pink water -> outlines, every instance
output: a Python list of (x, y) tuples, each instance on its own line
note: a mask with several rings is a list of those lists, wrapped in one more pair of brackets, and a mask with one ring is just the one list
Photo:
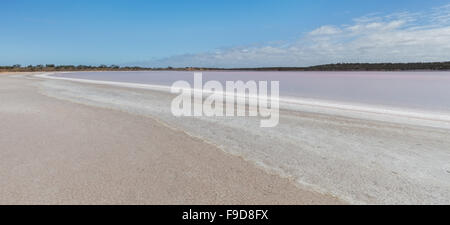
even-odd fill
[[(227, 72), (222, 71), (218, 72), (203, 72), (203, 81), (217, 80), (225, 85), (225, 81), (249, 80), (280, 81), (280, 95), (285, 96), (349, 102), (382, 105), (406, 108), (415, 108), (450, 112), (450, 72), (325, 72), (259, 72), (239, 71)], [(144, 72), (82, 72), (59, 74), (55, 75), (71, 78), (136, 83), (165, 85), (170, 86), (174, 81), (185, 80), (192, 84), (194, 72), (164, 71)]]

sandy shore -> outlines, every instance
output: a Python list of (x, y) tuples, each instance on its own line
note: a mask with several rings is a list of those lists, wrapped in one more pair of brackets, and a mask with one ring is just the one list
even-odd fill
[(41, 94), (35, 84), (40, 80), (29, 79), (25, 76), (3, 76), (0, 81), (0, 204), (341, 204), (341, 201), (329, 195), (320, 194), (299, 186), (291, 180), (267, 173), (241, 158), (226, 153), (212, 145), (166, 126), (151, 118), (109, 109), (93, 107), (55, 99)]

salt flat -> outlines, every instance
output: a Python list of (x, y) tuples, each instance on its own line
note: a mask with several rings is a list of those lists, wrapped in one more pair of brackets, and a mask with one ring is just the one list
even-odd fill
[(199, 138), (233, 155), (238, 156), (270, 173), (291, 179), (300, 187), (307, 187), (312, 190), (328, 195), (332, 195), (351, 203), (362, 204), (448, 204), (450, 200), (450, 130), (443, 126), (434, 126), (442, 121), (428, 123), (426, 117), (412, 122), (413, 118), (405, 118), (398, 116), (358, 112), (356, 116), (354, 111), (344, 110), (337, 114), (328, 107), (315, 106), (315, 111), (308, 105), (295, 109), (281, 109), (280, 124), (274, 128), (260, 128), (258, 118), (244, 117), (217, 117), (181, 118), (173, 117), (170, 112), (170, 101), (174, 96), (165, 92), (151, 90), (82, 83), (64, 80), (54, 80), (48, 79), (36, 84), (45, 95), (78, 103), (123, 111), (133, 114), (152, 117), (175, 129), (183, 131), (191, 136)]
[[(0, 204), (342, 204), (343, 202), (329, 195), (324, 195), (295, 185), (293, 181), (269, 174), (241, 158), (227, 154), (212, 145), (174, 129), (152, 118), (110, 109), (89, 106), (42, 95), (53, 90), (45, 87), (52, 84), (45, 80), (23, 75), (1, 75), (0, 83)], [(70, 91), (68, 88), (60, 97), (67, 97)], [(77, 87), (69, 83), (63, 83), (69, 87)], [(86, 94), (93, 94), (88, 89)]]

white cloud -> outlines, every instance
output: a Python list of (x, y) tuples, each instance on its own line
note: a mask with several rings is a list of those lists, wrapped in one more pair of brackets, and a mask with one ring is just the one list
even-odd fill
[(314, 30), (309, 33), (311, 35), (329, 35), (341, 33), (341, 30), (338, 28), (333, 26), (329, 26), (329, 25), (327, 26), (322, 26)]
[(287, 44), (269, 44), (261, 46), (251, 46), (222, 49), (218, 51), (195, 54), (180, 55), (145, 63), (146, 66), (170, 66), (180, 67), (189, 66), (212, 67), (251, 67), (274, 66), (305, 66), (330, 63), (349, 62), (407, 62), (450, 61), (450, 4), (424, 12), (403, 12), (387, 15), (372, 15), (355, 19), (351, 25), (342, 25), (336, 26), (330, 25), (322, 26), (306, 34), (297, 40)]

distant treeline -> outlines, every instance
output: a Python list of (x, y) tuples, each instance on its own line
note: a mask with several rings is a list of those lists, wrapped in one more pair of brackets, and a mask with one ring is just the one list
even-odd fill
[(64, 71), (133, 71), (146, 70), (150, 70), (153, 68), (133, 67), (123, 67), (115, 65), (102, 65), (96, 66), (80, 65), (74, 66), (76, 65), (56, 65), (52, 64), (40, 65), (34, 65), (22, 66), (19, 64), (11, 66), (0, 66), (0, 71), (7, 72), (41, 72)]
[(232, 70), (245, 70), (268, 71), (400, 71), (423, 70), (450, 70), (450, 61), (448, 62), (442, 62), (420, 63), (346, 63), (330, 64), (322, 65), (307, 67), (275, 67), (253, 68), (237, 68)]
[(57, 65), (51, 64), (22, 66), (18, 64), (11, 66), (0, 66), (0, 72), (41, 72), (64, 71), (137, 71), (160, 70), (196, 71), (221, 70), (235, 70), (258, 71), (400, 71), (423, 70), (450, 70), (450, 61), (448, 62), (414, 63), (346, 63), (330, 64), (307, 67), (272, 67), (250, 68), (214, 68), (192, 67), (186, 67), (178, 68), (170, 67), (159, 68), (137, 67), (131, 67), (127, 66), (123, 67), (116, 65), (104, 65), (96, 66), (76, 65), (78, 66), (70, 65)]

